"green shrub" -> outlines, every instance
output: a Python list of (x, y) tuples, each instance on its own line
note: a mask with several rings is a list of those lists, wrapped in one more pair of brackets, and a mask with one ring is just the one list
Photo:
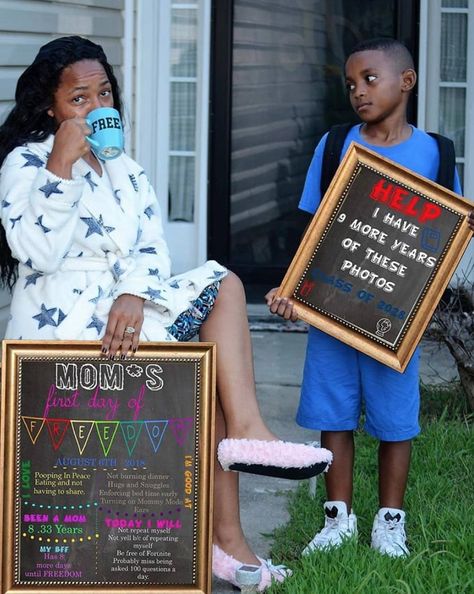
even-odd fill
[(425, 419), (438, 419), (443, 415), (445, 419), (464, 419), (469, 413), (468, 405), (466, 395), (459, 382), (453, 382), (437, 385), (425, 385), (421, 384), (420, 388), (421, 398), (421, 417)]

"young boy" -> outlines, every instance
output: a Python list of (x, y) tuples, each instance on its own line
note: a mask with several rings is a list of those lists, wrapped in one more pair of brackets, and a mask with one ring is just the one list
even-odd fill
[[(357, 520), (352, 508), (354, 446), (353, 433), (358, 424), (362, 400), (365, 404), (365, 430), (380, 441), (378, 457), (379, 467), (379, 509), (375, 516), (372, 532), (372, 547), (382, 553), (393, 557), (408, 556), (403, 505), (410, 463), (411, 441), (419, 432), (419, 353), (415, 352), (404, 373), (399, 373), (320, 331), (310, 327), (300, 402), (296, 420), (301, 426), (321, 431), (322, 445), (333, 452), (334, 460), (326, 476), (325, 526), (304, 549), (303, 554), (338, 546), (357, 534)], [(408, 124), (406, 113), (408, 99), (416, 83), (416, 75), (411, 55), (403, 44), (393, 39), (375, 39), (361, 43), (352, 50), (345, 64), (346, 83), (351, 104), (363, 123), (352, 127), (345, 141), (341, 158), (353, 140), (432, 180), (436, 180), (439, 163), (439, 150), (436, 142), (431, 136)], [(326, 138), (326, 134), (318, 145), (309, 169), (299, 207), (312, 215), (317, 209), (321, 200), (320, 189), (321, 168)], [(271, 312), (296, 320), (291, 300), (275, 298), (276, 288), (265, 296)], [(454, 190), (460, 193), (459, 179), (456, 174)]]

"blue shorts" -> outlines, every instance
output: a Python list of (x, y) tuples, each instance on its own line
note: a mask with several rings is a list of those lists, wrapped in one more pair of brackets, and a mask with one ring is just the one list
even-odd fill
[(188, 310), (181, 313), (172, 325), (166, 329), (177, 341), (188, 341), (198, 334), (201, 326), (213, 309), (218, 293), (220, 286), (220, 281), (216, 281), (204, 289), (196, 300), (194, 300)]
[(404, 373), (400, 373), (352, 348), (338, 340), (310, 326), (300, 401), (296, 419), (297, 423), (306, 428), (325, 431), (357, 430), (363, 401), (365, 405), (365, 431), (382, 441), (401, 441), (413, 438), (420, 432), (418, 419), (420, 398), (419, 385), (419, 350), (416, 349)]

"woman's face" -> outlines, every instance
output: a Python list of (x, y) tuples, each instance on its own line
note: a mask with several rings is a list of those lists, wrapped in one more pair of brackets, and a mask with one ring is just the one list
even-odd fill
[(85, 118), (91, 110), (101, 107), (113, 107), (114, 103), (111, 84), (103, 67), (97, 60), (81, 60), (65, 68), (61, 75), (58, 87), (54, 95), (52, 106), (48, 110), (48, 114), (55, 119), (58, 125), (65, 120), (77, 117)]

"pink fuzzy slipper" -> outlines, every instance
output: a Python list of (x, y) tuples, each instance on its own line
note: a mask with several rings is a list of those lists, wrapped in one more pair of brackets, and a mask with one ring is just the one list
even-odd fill
[(327, 469), (332, 460), (332, 454), (329, 450), (299, 443), (280, 441), (273, 441), (242, 439), (223, 439), (218, 446), (217, 455), (220, 464), (225, 471), (231, 470), (282, 478), (298, 480), (309, 478), (321, 473)]
[(212, 570), (214, 575), (220, 579), (224, 580), (239, 588), (248, 583), (255, 583), (252, 579), (257, 570), (260, 577), (257, 588), (258, 592), (262, 592), (272, 585), (272, 581), (281, 582), (292, 574), (291, 570), (283, 565), (274, 566), (270, 560), (265, 560), (259, 557), (260, 565), (245, 565), (230, 555), (226, 554), (219, 546), (213, 544)]

